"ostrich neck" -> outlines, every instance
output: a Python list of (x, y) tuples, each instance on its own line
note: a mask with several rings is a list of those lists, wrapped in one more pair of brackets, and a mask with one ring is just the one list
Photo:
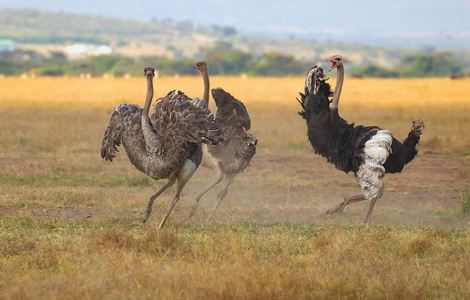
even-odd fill
[(209, 100), (209, 93), (210, 85), (208, 72), (206, 69), (202, 74), (204, 82), (204, 91), (203, 98), (208, 104)]
[(335, 89), (332, 102), (330, 106), (330, 108), (334, 108), (334, 109), (338, 107), (338, 105), (342, 89), (344, 78), (344, 68), (342, 64), (341, 64), (337, 66), (337, 77)]
[(152, 77), (147, 77), (147, 92), (146, 97), (145, 104), (143, 109), (142, 118), (147, 117), (148, 119), (148, 115), (154, 92), (153, 87), (153, 81)]
[(153, 77), (147, 77), (147, 91), (145, 103), (142, 113), (141, 118), (141, 125), (147, 152), (152, 153), (157, 153), (161, 147), (161, 143), (159, 138), (152, 126), (150, 119), (148, 115), (154, 92), (153, 87)]

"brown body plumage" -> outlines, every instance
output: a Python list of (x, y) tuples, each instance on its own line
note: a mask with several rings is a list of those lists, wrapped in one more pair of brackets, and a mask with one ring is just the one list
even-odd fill
[[(217, 196), (217, 201), (209, 217), (210, 219), (214, 214), (227, 193), (229, 187), (237, 175), (246, 169), (255, 153), (256, 149), (257, 139), (247, 131), (251, 128), (251, 122), (247, 110), (243, 103), (222, 89), (218, 88), (211, 91), (217, 107), (216, 123), (224, 132), (220, 143), (211, 145), (203, 145), (203, 165), (216, 170), (216, 178), (196, 196), (189, 218), (195, 213), (199, 202), (203, 195), (218, 184), (224, 181), (224, 186)], [(208, 104), (209, 98), (209, 78), (206, 62), (199, 62), (195, 67), (201, 74), (204, 80), (204, 94), (203, 99)]]
[(217, 126), (213, 116), (207, 107), (206, 103), (200, 100), (192, 100), (180, 92), (172, 91), (166, 96), (157, 100), (151, 119), (148, 115), (153, 95), (153, 82), (154, 70), (146, 67), (145, 72), (147, 79), (147, 95), (145, 105), (143, 109), (133, 104), (121, 104), (116, 107), (111, 117), (102, 142), (101, 155), (103, 159), (112, 161), (119, 145), (123, 144), (129, 159), (136, 168), (154, 179), (167, 179), (168, 181), (159, 191), (150, 198), (144, 220), (147, 221), (151, 213), (153, 203), (157, 197), (176, 182), (177, 186), (176, 195), (159, 226), (161, 228), (179, 199), (181, 191), (200, 164), (202, 156), (201, 142), (217, 142), (222, 132)]

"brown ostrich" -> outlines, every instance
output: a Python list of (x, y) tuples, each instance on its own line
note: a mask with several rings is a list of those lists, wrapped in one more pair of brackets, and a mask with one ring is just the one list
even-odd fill
[[(254, 135), (250, 134), (248, 131), (251, 125), (250, 117), (243, 103), (221, 88), (216, 88), (211, 91), (217, 107), (217, 111), (215, 120), (218, 127), (224, 131), (221, 140), (218, 144), (202, 146), (203, 152), (203, 165), (214, 170), (216, 174), (215, 179), (206, 187), (199, 192), (195, 199), (190, 213), (189, 218), (193, 216), (203, 195), (223, 181), (223, 187), (217, 196), (217, 201), (209, 216), (209, 220), (213, 217), (220, 204), (227, 194), (229, 188), (236, 176), (245, 170), (254, 155), (256, 150), (257, 140)], [(204, 62), (198, 62), (195, 67), (202, 76), (204, 85), (203, 99), (208, 104), (210, 85), (207, 64)]]
[(122, 143), (131, 163), (139, 170), (155, 180), (162, 179), (167, 179), (167, 183), (150, 198), (148, 204), (144, 219), (144, 223), (149, 219), (155, 199), (171, 186), (177, 183), (177, 191), (158, 228), (162, 228), (174, 207), (179, 200), (182, 190), (194, 173), (201, 161), (202, 155), (200, 144), (204, 142), (216, 142), (221, 132), (215, 124), (214, 118), (208, 109), (205, 102), (190, 99), (182, 93), (173, 91), (166, 96), (158, 100), (152, 118), (148, 117), (153, 95), (153, 86), (154, 68), (146, 68), (144, 72), (147, 79), (147, 92), (144, 109), (134, 104), (120, 104), (114, 109), (102, 142), (101, 157), (106, 160), (112, 161), (116, 154), (117, 148)]

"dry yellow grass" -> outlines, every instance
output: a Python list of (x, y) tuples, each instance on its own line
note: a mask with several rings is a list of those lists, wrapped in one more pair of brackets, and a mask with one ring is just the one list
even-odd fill
[[(414, 118), (422, 118), (427, 124), (417, 159), (399, 175), (386, 175), (386, 193), (376, 208), (371, 227), (359, 226), (366, 206), (361, 204), (349, 208), (340, 216), (324, 216), (323, 212), (338, 202), (343, 196), (359, 191), (352, 175), (339, 172), (313, 153), (307, 142), (305, 124), (296, 113), (299, 107), (295, 99), (303, 84), (303, 78), (257, 78), (213, 77), (212, 86), (222, 86), (245, 102), (252, 117), (252, 127), (259, 140), (259, 150), (248, 170), (238, 177), (212, 225), (205, 222), (205, 217), (214, 200), (214, 193), (203, 199), (199, 213), (193, 220), (185, 221), (192, 197), (213, 173), (201, 168), (188, 185), (164, 232), (155, 232), (153, 223), (143, 227), (139, 220), (149, 195), (161, 185), (138, 173), (130, 164), (122, 150), (112, 165), (98, 158), (102, 135), (114, 105), (124, 102), (142, 104), (145, 91), (144, 78), (119, 79), (39, 78), (34, 79), (0, 78), (0, 271), (0, 298), (11, 299), (155, 298), (200, 299), (238, 298), (243, 299), (344, 298), (470, 298), (470, 217), (461, 212), (462, 192), (469, 189), (470, 155), (470, 80), (422, 79), (401, 80), (347, 79), (341, 101), (341, 113), (347, 120), (362, 124), (375, 124), (392, 130), (397, 139), (405, 137)], [(193, 96), (201, 96), (201, 80), (197, 77), (167, 78), (156, 80), (157, 96), (177, 87)], [(160, 217), (170, 198), (169, 192), (156, 205), (154, 219)]]
[(101, 298), (126, 299), (130, 298), (161, 299), (300, 299), (323, 298), (386, 298), (391, 299), (416, 298), (441, 298), (463, 299), (469, 296), (469, 234), (460, 231), (387, 228), (358, 228), (304, 225), (278, 225), (266, 227), (250, 225), (172, 227), (163, 232), (157, 232), (153, 229), (143, 229), (137, 223), (82, 223), (58, 221), (2, 218), (2, 231), (0, 288), (5, 299), (92, 299)]
[[(470, 139), (468, 118), (470, 111), (470, 80), (430, 79), (347, 79), (345, 84), (341, 102), (341, 112), (346, 119), (361, 124), (374, 124), (390, 129), (399, 137), (403, 136), (408, 132), (411, 120), (415, 118), (423, 118), (427, 126), (423, 140), (424, 150), (453, 153), (457, 151), (461, 154), (469, 154)], [(0, 82), (0, 102), (4, 110), (22, 107), (39, 109), (72, 110), (102, 112), (110, 112), (117, 103), (127, 102), (141, 104), (145, 90), (145, 82), (140, 78), (121, 79), (39, 78), (34, 79), (2, 78)], [(304, 123), (295, 115), (299, 108), (295, 98), (303, 86), (304, 79), (300, 77), (271, 78), (212, 77), (211, 82), (213, 87), (220, 86), (233, 93), (247, 104), (252, 115), (254, 131), (262, 138), (261, 146), (275, 147), (281, 149), (288, 145), (300, 147), (305, 144)], [(157, 80), (156, 95), (163, 95), (173, 89), (180, 89), (193, 96), (201, 96), (201, 80), (197, 77), (164, 77)]]
[[(86, 105), (99, 106), (108, 106), (125, 99), (132, 100), (140, 103), (145, 93), (145, 81), (141, 78), (132, 77), (128, 79), (118, 78), (106, 79), (102, 78), (84, 79), (76, 77), (54, 78), (34, 78), (20, 79), (13, 77), (0, 78), (0, 92), (2, 103), (7, 104), (33, 106), (69, 105), (80, 106)], [(470, 102), (470, 79), (454, 80), (438, 78), (432, 79), (352, 79), (348, 78), (344, 84), (341, 106), (359, 105), (367, 107), (372, 104), (381, 107), (419, 108), (440, 107), (467, 106)], [(247, 77), (249, 78), (213, 76), (210, 81), (213, 87), (221, 86), (239, 96), (249, 105), (265, 103), (287, 105), (292, 104), (292, 97), (302, 90), (304, 82), (304, 77)], [(156, 95), (163, 95), (173, 89), (180, 89), (191, 95), (202, 95), (201, 78), (194, 76), (183, 76), (181, 77), (164, 77), (156, 79)], [(334, 78), (330, 80), (334, 86)]]

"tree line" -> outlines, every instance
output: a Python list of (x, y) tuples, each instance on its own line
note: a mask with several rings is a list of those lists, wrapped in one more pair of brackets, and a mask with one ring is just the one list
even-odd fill
[[(115, 76), (134, 75), (141, 75), (144, 66), (154, 66), (161, 75), (188, 74), (195, 74), (194, 68), (195, 60), (187, 58), (175, 59), (159, 56), (153, 56), (131, 57), (119, 55), (114, 55), (90, 57), (76, 60), (69, 60), (63, 53), (54, 52), (47, 56), (30, 50), (17, 50), (7, 53), (0, 53), (0, 74), (9, 75), (17, 75), (25, 73), (33, 73), (40, 76), (53, 76), (76, 75), (86, 73), (96, 76), (111, 74)], [(214, 75), (233, 75), (246, 74), (254, 76), (272, 76), (303, 75), (310, 66), (312, 62), (300, 61), (289, 55), (274, 52), (261, 55), (250, 54), (227, 46), (219, 45), (219, 46), (202, 50), (200, 57), (209, 63), (210, 72)], [(438, 53), (420, 53), (415, 55), (403, 57), (400, 63), (392, 68), (386, 68), (375, 65), (353, 65), (349, 70), (349, 75), (369, 77), (429, 77), (470, 75), (470, 73), (451, 52), (442, 52)]]

